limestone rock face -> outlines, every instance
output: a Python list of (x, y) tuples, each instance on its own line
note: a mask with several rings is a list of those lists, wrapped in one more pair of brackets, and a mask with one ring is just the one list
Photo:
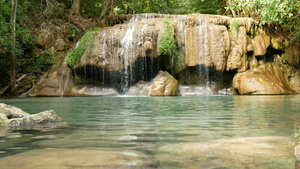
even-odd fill
[(25, 112), (18, 108), (1, 103), (0, 106), (0, 126), (7, 127), (25, 127), (38, 125), (49, 124), (53, 124), (62, 123), (65, 121), (60, 117), (52, 110), (41, 112), (37, 114), (31, 115)]
[(272, 63), (267, 63), (263, 66), (261, 66), (255, 69), (246, 71), (247, 72), (239, 73), (234, 76), (233, 83), (233, 87), (238, 90), (240, 94), (291, 94), (295, 93), (295, 92), (291, 86), (286, 81), (282, 71), (279, 66), (276, 62), (270, 62)]
[(254, 51), (253, 55), (256, 56), (261, 56), (266, 54), (267, 53), (267, 49), (270, 45), (271, 44), (270, 37), (271, 36), (268, 36), (265, 30), (261, 29), (259, 29), (258, 35), (253, 38), (255, 39), (252, 39), (252, 43), (253, 45)]
[[(160, 33), (164, 26), (164, 17), (169, 17), (171, 21), (175, 25), (177, 46), (183, 51), (185, 58), (185, 64), (188, 66), (204, 65), (209, 66), (215, 66), (217, 70), (224, 71), (226, 67), (227, 60), (230, 50), (232, 56), (236, 62), (242, 62), (247, 51), (247, 42), (246, 27), (251, 27), (252, 24), (255, 24), (254, 20), (247, 18), (238, 18), (237, 20), (241, 27), (240, 28), (238, 40), (231, 42), (232, 40), (226, 26), (231, 22), (232, 18), (228, 17), (198, 14), (196, 15), (161, 15), (149, 14), (149, 16), (143, 16), (144, 18), (138, 15), (132, 17), (127, 23), (113, 26), (114, 27), (104, 28), (96, 32), (94, 40), (94, 45), (92, 51), (86, 50), (78, 64), (74, 68), (82, 67), (87, 65), (91, 65), (107, 69), (110, 71), (118, 71), (131, 65), (135, 62), (138, 57), (158, 57), (157, 50), (157, 41)], [(242, 63), (238, 63), (238, 65), (230, 66), (229, 69), (234, 69), (243, 66)], [(233, 43), (234, 43), (238, 46), (235, 50), (230, 49)], [(249, 50), (251, 50), (251, 46), (249, 46)]]
[(160, 71), (156, 78), (155, 78), (151, 88), (150, 95), (153, 96), (174, 96), (177, 94), (178, 86), (178, 81), (171, 75), (168, 72), (164, 71)]
[(40, 82), (35, 85), (29, 92), (23, 94), (23, 96), (34, 96), (53, 97), (62, 96), (66, 90), (70, 88), (69, 80), (71, 75), (71, 72), (69, 68), (68, 70), (66, 63), (65, 63), (56, 71), (47, 73), (41, 78)]
[(227, 71), (235, 69), (239, 69), (239, 70), (243, 71), (247, 70), (247, 57), (246, 53), (248, 52), (248, 40), (247, 36), (246, 29), (245, 27), (240, 27), (236, 36), (234, 32), (231, 32), (231, 46), (230, 51), (227, 62)]
[(156, 44), (159, 31), (163, 29), (164, 23), (163, 18), (159, 18), (155, 19), (149, 19), (143, 22), (131, 22), (127, 24), (117, 25), (113, 27), (102, 29), (96, 32), (94, 43), (94, 47), (91, 53), (86, 51), (82, 57), (79, 64), (74, 67), (81, 67), (87, 65), (91, 65), (103, 68), (106, 68), (110, 71), (118, 71), (133, 64), (138, 57), (146, 57), (148, 51), (151, 55), (151, 57), (157, 58), (157, 48)]
[[(183, 52), (186, 69), (207, 66), (221, 72), (225, 71), (240, 72), (244, 72), (250, 68), (255, 70), (246, 75), (240, 74), (236, 76), (235, 84), (237, 89), (241, 90), (239, 94), (259, 94), (268, 93), (272, 94), (285, 93), (291, 93), (281, 89), (283, 82), (276, 80), (280, 87), (273, 82), (274, 79), (281, 79), (260, 73), (264, 70), (257, 68), (261, 63), (256, 60), (256, 56), (264, 56), (267, 52), (267, 48), (271, 45), (276, 49), (286, 45), (277, 43), (283, 43), (281, 39), (271, 39), (268, 30), (260, 28), (254, 36), (250, 29), (259, 24), (251, 18), (232, 18), (223, 16), (207, 15), (202, 14), (180, 15), (141, 14), (139, 15), (122, 16), (122, 20), (127, 17), (127, 22), (109, 27), (103, 28), (95, 32), (95, 37), (93, 43), (93, 47), (89, 46), (85, 49), (84, 53), (79, 62), (71, 69), (67, 67), (65, 62), (58, 71), (52, 72), (45, 76), (43, 80), (26, 95), (31, 96), (98, 96), (117, 95), (116, 89), (121, 94), (130, 89), (127, 94), (134, 95), (145, 95), (150, 90), (149, 84), (145, 85), (139, 84), (132, 86), (137, 82), (141, 80), (152, 80), (159, 70), (165, 70), (164, 63), (164, 56), (158, 56), (157, 49), (158, 39), (165, 23), (163, 18), (168, 17), (175, 27), (175, 36), (177, 44), (179, 50)], [(151, 89), (151, 95), (173, 95), (177, 94), (173, 90), (169, 90), (169, 85), (166, 85), (167, 80), (160, 80), (160, 82), (154, 83)], [(300, 52), (290, 49), (285, 53), (290, 53), (293, 55), (285, 55), (286, 59), (289, 63), (300, 63), (300, 57), (293, 57)], [(228, 29), (228, 27), (234, 19), (239, 26), (237, 31)], [(50, 38), (46, 31), (41, 32), (41, 45), (45, 44), (45, 39)], [(61, 50), (64, 45), (62, 39), (55, 40), (57, 50)], [(83, 83), (79, 80), (84, 76), (90, 78), (93, 84)], [(197, 71), (196, 79), (192, 76), (190, 81), (197, 82), (202, 82)], [(185, 81), (178, 72), (179, 81)], [(253, 52), (253, 59), (251, 60), (249, 52)], [(267, 86), (271, 86), (270, 91), (266, 91)], [(251, 34), (252, 40), (247, 37)], [(80, 75), (80, 71), (85, 72)], [(255, 72), (255, 76), (251, 75)]]
[(217, 70), (223, 71), (226, 66), (226, 61), (228, 54), (230, 46), (230, 40), (229, 35), (227, 29), (224, 25), (218, 25), (211, 21), (211, 18), (205, 15), (188, 15), (185, 17), (176, 19), (176, 38), (178, 42), (178, 47), (184, 47), (185, 63), (189, 66), (194, 66), (198, 65), (203, 64), (207, 66), (215, 66)]

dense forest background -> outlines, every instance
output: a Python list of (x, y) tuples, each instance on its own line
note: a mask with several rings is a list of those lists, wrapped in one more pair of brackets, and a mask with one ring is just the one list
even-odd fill
[[(0, 0), (0, 87), (3, 88), (11, 83), (11, 93), (15, 88), (15, 80), (27, 73), (27, 88), (35, 84), (40, 77), (56, 65), (57, 59), (65, 54), (63, 51), (69, 50), (76, 42), (91, 27), (81, 26), (84, 24), (89, 25), (89, 21), (94, 26), (102, 27), (107, 25), (100, 24), (103, 19), (107, 20), (109, 15), (121, 15), (145, 13), (184, 14), (199, 13), (224, 15), (234, 17), (251, 17), (259, 21), (261, 25), (269, 25), (277, 28), (285, 34), (290, 39), (290, 43), (300, 43), (300, 2), (297, 0), (147, 0), (143, 1), (137, 0), (63, 0)], [(63, 39), (66, 47), (60, 52), (54, 51), (46, 45), (41, 42), (39, 36), (41, 29), (46, 27), (55, 29), (58, 33), (63, 35)]]

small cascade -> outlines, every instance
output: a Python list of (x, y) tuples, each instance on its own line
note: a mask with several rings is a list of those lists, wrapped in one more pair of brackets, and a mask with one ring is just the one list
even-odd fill
[(132, 23), (140, 21), (145, 21), (145, 20), (154, 18), (154, 15), (153, 14), (149, 14), (145, 13), (147, 14), (137, 14), (133, 15), (131, 19), (130, 18), (129, 23)]
[(208, 27), (207, 20), (202, 18), (199, 18), (199, 40), (199, 48), (198, 46), (199, 52), (199, 63), (201, 64), (199, 67), (199, 76), (200, 80), (204, 82), (206, 88), (210, 88), (210, 84), (209, 67), (206, 65), (209, 65), (209, 61), (210, 57), (208, 41)]
[[(121, 95), (127, 92), (131, 86), (135, 85), (139, 81), (151, 81), (161, 68), (161, 64), (157, 56), (156, 51), (157, 36), (159, 30), (155, 30), (155, 25), (149, 25), (148, 19), (154, 18), (154, 15), (150, 14), (138, 14), (131, 17), (129, 23), (121, 25), (116, 25), (115, 27), (101, 30), (97, 33), (94, 46), (98, 46), (89, 56), (84, 55), (81, 61), (82, 66), (78, 66), (73, 72), (77, 78), (73, 78), (75, 85), (82, 85), (94, 87), (96, 86), (111, 87), (117, 90)], [(94, 61), (95, 55), (97, 57)]]
[(70, 68), (67, 68), (67, 77), (66, 77), (62, 91), (62, 95), (61, 96), (63, 97), (65, 92), (66, 92), (70, 78)]
[(135, 47), (135, 43), (133, 40), (133, 33), (135, 29), (135, 27), (133, 26), (129, 26), (129, 27), (124, 38), (122, 39), (121, 44), (123, 46), (122, 51), (121, 53), (123, 57), (122, 60), (122, 64), (124, 68), (123, 75), (122, 73), (121, 79), (121, 83), (122, 89), (121, 87), (121, 92), (124, 93), (126, 89), (128, 89), (132, 82), (134, 77), (134, 74), (132, 73), (134, 69), (134, 65), (130, 65), (132, 64), (132, 60), (134, 57)]
[(188, 76), (184, 80), (180, 80), (184, 83), (191, 84), (189, 85), (181, 85), (180, 87), (181, 95), (187, 96), (190, 95), (201, 95), (224, 94), (228, 94), (227, 89), (222, 88), (222, 76), (223, 72), (216, 69), (213, 62), (214, 53), (212, 51), (213, 43), (216, 43), (212, 37), (215, 33), (212, 28), (216, 24), (211, 24), (211, 20), (205, 16), (199, 15), (193, 15), (189, 18), (183, 17), (178, 25), (182, 39), (182, 44), (185, 44), (185, 54), (186, 60), (190, 66), (186, 71), (183, 76)]

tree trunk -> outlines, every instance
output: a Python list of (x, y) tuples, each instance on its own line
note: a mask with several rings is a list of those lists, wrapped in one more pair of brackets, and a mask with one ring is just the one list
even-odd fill
[(111, 4), (111, 10), (110, 15), (111, 15), (115, 14), (113, 12), (114, 0), (110, 0), (112, 1)]
[(101, 21), (105, 16), (109, 10), (112, 5), (113, 1), (112, 3), (113, 0), (106, 0), (106, 3), (104, 8), (99, 19)]
[(15, 30), (16, 32), (16, 28), (15, 24), (16, 20), (17, 4), (17, 0), (12, 0), (12, 4), (11, 23), (11, 35), (12, 39), (11, 60), (11, 65), (10, 69), (11, 77), (10, 75), (11, 85), (11, 93), (14, 90), (15, 86), (15, 58), (16, 52), (15, 48), (16, 36)]
[(73, 3), (71, 9), (71, 15), (80, 15), (80, 0), (73, 0)]

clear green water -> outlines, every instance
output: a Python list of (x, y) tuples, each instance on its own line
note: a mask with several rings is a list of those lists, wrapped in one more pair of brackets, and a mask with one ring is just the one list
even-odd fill
[[(49, 128), (35, 128), (23, 130), (0, 129), (0, 159), (31, 150), (50, 148), (68, 148), (72, 149), (85, 148), (104, 148), (120, 150), (135, 150), (154, 157), (160, 161), (160, 165), (153, 168), (185, 168), (192, 165), (179, 162), (185, 154), (178, 155), (182, 157), (176, 157), (183, 146), (203, 143), (210, 146), (213, 141), (223, 140), (227, 141), (242, 138), (271, 138), (279, 136), (287, 139), (287, 144), (292, 141), (295, 124), (300, 121), (300, 95), (291, 96), (212, 96), (190, 97), (94, 97), (44, 98), (25, 98), (1, 99), (0, 102), (18, 107), (31, 114), (37, 113), (45, 110), (52, 109), (58, 114), (69, 124), (68, 128), (53, 129)], [(209, 156), (204, 157), (188, 157), (191, 161), (200, 162), (211, 161), (210, 166), (202, 165), (194, 168), (214, 168), (221, 167), (213, 162), (217, 157)], [(277, 165), (290, 167), (295, 165), (292, 156), (283, 157), (284, 162)], [(263, 163), (267, 167), (275, 162)], [(225, 168), (234, 168), (234, 166), (225, 166)], [(264, 154), (263, 147), (260, 152)], [(229, 141), (229, 145), (235, 143)]]

